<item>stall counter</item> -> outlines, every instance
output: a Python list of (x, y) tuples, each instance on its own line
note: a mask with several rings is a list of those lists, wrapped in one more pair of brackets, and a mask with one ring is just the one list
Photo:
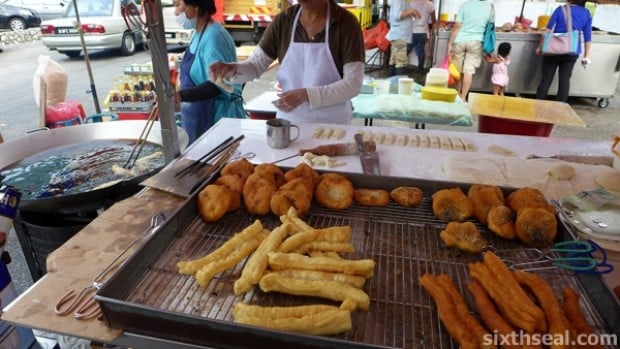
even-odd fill
[[(193, 349), (197, 346), (110, 329), (103, 322), (96, 320), (77, 320), (70, 316), (59, 316), (54, 313), (54, 304), (71, 289), (78, 291), (92, 285), (94, 277), (110, 263), (137, 236), (147, 229), (152, 216), (159, 212), (170, 215), (184, 203), (184, 199), (152, 188), (146, 188), (135, 196), (115, 204), (58, 249), (48, 256), (47, 265), (48, 273), (13, 302), (4, 309), (3, 320), (26, 327), (130, 347), (168, 348), (172, 346)], [(527, 155), (549, 156), (559, 154), (608, 155), (610, 145), (602, 142), (593, 142), (573, 139), (547, 138), (397, 128), (375, 127), (373, 131), (398, 134), (406, 133), (412, 137), (432, 135), (460, 139), (469, 144), (469, 150), (462, 151), (382, 144), (378, 145), (383, 176), (414, 177), (439, 180), (453, 178), (444, 169), (447, 160), (462, 158), (464, 163), (477, 166), (471, 162), (476, 158), (480, 161), (497, 158), (499, 149), (504, 155), (512, 151), (512, 156), (501, 155), (522, 162)], [(182, 155), (187, 159), (197, 159), (229, 136), (245, 135), (239, 150), (257, 154), (252, 161), (256, 163), (273, 162), (298, 153), (299, 149), (329, 143), (351, 141), (355, 132), (369, 130), (361, 126), (308, 124), (300, 125), (302, 135), (286, 149), (270, 149), (265, 142), (265, 122), (260, 120), (222, 119)], [(329, 127), (344, 128), (345, 134), (340, 140), (311, 138), (316, 127)], [(334, 168), (316, 168), (323, 171), (332, 170), (353, 173), (362, 173), (359, 158), (352, 156), (342, 157), (343, 166)], [(297, 157), (277, 163), (285, 168), (297, 165), (301, 159)], [(608, 282), (616, 286), (619, 279), (617, 275)]]

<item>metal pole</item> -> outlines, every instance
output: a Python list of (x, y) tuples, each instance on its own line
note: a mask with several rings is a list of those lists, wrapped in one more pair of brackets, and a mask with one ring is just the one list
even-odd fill
[[(151, 44), (150, 47), (156, 89), (163, 146), (165, 159), (167, 163), (180, 155), (180, 148), (175, 117), (174, 102), (174, 92), (170, 80), (170, 72), (166, 48), (162, 6), (161, 5), (161, 0), (154, 0), (156, 8), (156, 15), (152, 11), (146, 10), (146, 21)], [(154, 14), (156, 18), (152, 18)]]
[(91, 68), (90, 63), (89, 56), (85, 41), (77, 3), (77, 0), (72, 0), (75, 12), (76, 18), (76, 24), (80, 39), (86, 65), (90, 83), (90, 91), (93, 97), (96, 113), (101, 113), (100, 107), (96, 90), (94, 79)]

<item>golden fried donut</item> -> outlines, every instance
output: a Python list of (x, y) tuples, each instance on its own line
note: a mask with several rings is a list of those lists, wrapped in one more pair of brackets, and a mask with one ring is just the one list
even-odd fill
[(243, 189), (244, 181), (241, 177), (237, 175), (230, 174), (228, 175), (223, 175), (217, 178), (214, 182), (214, 184), (222, 185), (227, 187), (232, 190), (240, 194), (242, 193)]
[(245, 182), (249, 176), (254, 172), (254, 165), (245, 158), (241, 158), (241, 159), (230, 162), (225, 165), (220, 172), (222, 176), (227, 175), (233, 174), (238, 176)]
[(287, 189), (279, 189), (272, 195), (270, 205), (272, 213), (278, 216), (286, 215), (291, 206), (296, 209), (298, 216), (304, 216), (309, 211), (311, 204), (311, 197), (302, 191), (298, 191)]
[(344, 209), (350, 207), (353, 201), (354, 189), (352, 183), (343, 175), (332, 173), (327, 173), (320, 176), (320, 180), (315, 190), (315, 195), (317, 202), (328, 208), (337, 209)]
[(277, 189), (276, 184), (271, 180), (265, 178), (255, 173), (248, 177), (243, 187), (243, 201), (247, 211), (251, 214), (265, 215), (271, 212), (270, 202), (272, 196)]
[(310, 179), (314, 188), (318, 183), (321, 175), (317, 172), (310, 166), (302, 162), (294, 168), (285, 172), (285, 178), (287, 182), (299, 177), (302, 177)]
[(420, 188), (414, 187), (397, 187), (390, 192), (390, 195), (393, 200), (400, 205), (406, 207), (416, 206), (420, 204), (423, 198), (423, 192)]
[(557, 221), (555, 215), (544, 208), (540, 208), (524, 207), (517, 213), (517, 217), (515, 223), (515, 228), (517, 237), (526, 244), (539, 248), (547, 247), (553, 244), (557, 231)]
[(305, 177), (298, 177), (288, 181), (279, 188), (279, 190), (291, 190), (304, 193), (303, 194), (311, 200), (313, 196), (314, 186), (309, 178)]
[(361, 188), (354, 190), (354, 201), (362, 205), (369, 206), (385, 206), (389, 204), (390, 198), (390, 194), (388, 191), (379, 189), (371, 189)]
[(223, 186), (212, 184), (205, 187), (198, 195), (197, 204), (198, 202), (198, 211), (203, 219), (208, 222), (215, 222), (225, 215), (230, 209), (232, 199), (232, 191)]
[(464, 194), (460, 187), (444, 189), (435, 192), (432, 196), (432, 209), (435, 216), (439, 219), (446, 221), (452, 221), (465, 222), (473, 213), (473, 206), (470, 199)]
[(517, 213), (524, 207), (543, 208), (555, 215), (556, 211), (554, 206), (549, 203), (542, 192), (536, 188), (526, 187), (522, 187), (510, 193), (506, 198), (506, 205), (510, 208)]
[(488, 216), (491, 209), (497, 206), (504, 205), (504, 199), (503, 194), (498, 186), (491, 185), (473, 184), (468, 191), (468, 197), (471, 201), (473, 205), (473, 215), (481, 224), (486, 225), (488, 224)]
[(259, 175), (274, 182), (278, 188), (286, 182), (284, 176), (284, 172), (276, 165), (267, 163), (257, 165), (254, 169), (254, 173)]

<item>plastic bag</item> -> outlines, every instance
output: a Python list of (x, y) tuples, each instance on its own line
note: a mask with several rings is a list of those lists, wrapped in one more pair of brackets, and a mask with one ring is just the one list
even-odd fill
[(69, 101), (67, 102), (61, 102), (54, 105), (50, 105), (46, 107), (46, 124), (50, 125), (79, 117), (82, 119), (85, 117), (85, 113), (82, 104), (77, 101)]
[(56, 104), (65, 100), (68, 80), (68, 76), (64, 68), (58, 63), (53, 60), (48, 56), (44, 55), (39, 55), (39, 64), (33, 78), (33, 90), (35, 98), (35, 102), (40, 106), (41, 98), (41, 82), (45, 82), (45, 90), (46, 106), (51, 106)]
[(389, 47), (390, 43), (385, 37), (385, 36), (389, 30), (389, 28), (387, 24), (384, 20), (380, 20), (374, 28), (367, 29), (363, 31), (364, 45), (366, 50), (377, 48), (382, 51), (386, 51)]
[(445, 69), (449, 71), (449, 76), (448, 85), (454, 85), (457, 80), (460, 80), (460, 73), (458, 69), (455, 64), (451, 62), (451, 58), (447, 55), (444, 60), (438, 67), (439, 68)]

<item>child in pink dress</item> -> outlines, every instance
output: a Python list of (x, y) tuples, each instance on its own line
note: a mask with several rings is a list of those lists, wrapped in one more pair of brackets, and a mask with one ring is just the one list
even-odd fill
[(511, 44), (507, 42), (502, 42), (498, 47), (498, 52), (497, 56), (493, 57), (487, 57), (487, 62), (494, 63), (493, 65), (491, 81), (493, 85), (493, 95), (504, 95), (505, 90), (509, 82), (508, 67), (510, 63), (509, 55), (511, 48)]

